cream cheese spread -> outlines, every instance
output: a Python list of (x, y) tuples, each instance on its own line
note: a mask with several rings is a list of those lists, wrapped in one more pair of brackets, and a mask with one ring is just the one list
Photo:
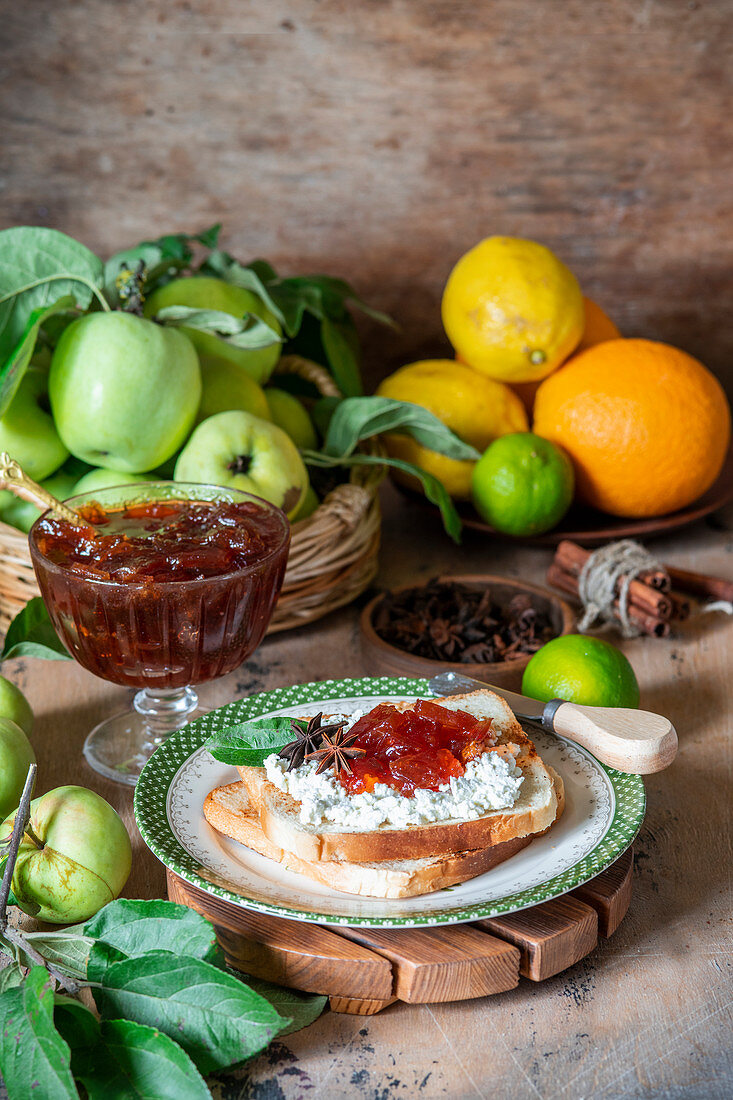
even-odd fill
[(347, 830), (368, 831), (382, 827), (393, 828), (450, 820), (475, 820), (492, 811), (511, 808), (517, 800), (523, 780), (522, 772), (511, 759), (507, 760), (502, 754), (489, 751), (468, 762), (464, 775), (452, 778), (436, 791), (422, 788), (416, 789), (413, 796), (407, 796), (382, 783), (375, 784), (373, 791), (349, 795), (331, 771), (316, 775), (317, 762), (307, 762), (288, 773), (288, 761), (272, 753), (264, 762), (268, 780), (300, 802), (299, 821), (308, 825), (337, 825)]

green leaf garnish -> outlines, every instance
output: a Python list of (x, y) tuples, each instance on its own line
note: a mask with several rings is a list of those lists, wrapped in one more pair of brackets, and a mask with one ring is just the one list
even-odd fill
[(277, 717), (250, 720), (232, 726), (212, 734), (203, 745), (217, 760), (235, 766), (261, 766), (269, 755), (293, 740), (292, 722), (290, 718)]

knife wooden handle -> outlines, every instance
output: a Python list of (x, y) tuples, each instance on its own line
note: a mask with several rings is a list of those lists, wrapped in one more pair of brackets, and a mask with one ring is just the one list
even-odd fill
[(584, 706), (568, 702), (559, 702), (551, 718), (553, 730), (586, 748), (602, 761), (622, 772), (638, 774), (648, 774), (662, 770), (670, 764), (676, 755), (678, 742), (676, 731), (668, 719), (655, 713), (632, 709)]

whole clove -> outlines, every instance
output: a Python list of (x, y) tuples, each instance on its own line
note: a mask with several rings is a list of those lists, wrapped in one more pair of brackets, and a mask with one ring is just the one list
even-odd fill
[(374, 632), (387, 643), (413, 654), (430, 659), (455, 663), (495, 663), (534, 653), (556, 634), (547, 612), (537, 608), (528, 593), (519, 593), (501, 604), (488, 589), (434, 578), (425, 585), (386, 594), (378, 605), (374, 619)]

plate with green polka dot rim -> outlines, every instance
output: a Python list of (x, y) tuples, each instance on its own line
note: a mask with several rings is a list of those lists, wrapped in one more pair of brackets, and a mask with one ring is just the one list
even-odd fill
[(203, 746), (210, 734), (246, 719), (269, 715), (310, 716), (322, 710), (327, 714), (349, 714), (370, 709), (379, 702), (431, 697), (426, 679), (380, 677), (312, 682), (260, 693), (211, 711), (168, 737), (145, 766), (135, 789), (135, 815), (143, 840), (164, 865), (190, 883), (212, 895), (248, 909), (292, 919), (330, 925), (373, 927), (424, 927), (466, 922), (521, 910), (571, 891), (606, 869), (629, 847), (641, 826), (646, 806), (643, 779), (606, 767), (580, 746), (541, 731), (529, 730), (543, 760), (557, 770), (565, 783), (566, 811), (551, 829), (504, 863), (467, 882), (413, 898), (387, 900), (344, 894), (300, 875), (217, 833), (204, 819), (202, 804), (211, 789), (239, 780), (236, 769), (215, 760)]

